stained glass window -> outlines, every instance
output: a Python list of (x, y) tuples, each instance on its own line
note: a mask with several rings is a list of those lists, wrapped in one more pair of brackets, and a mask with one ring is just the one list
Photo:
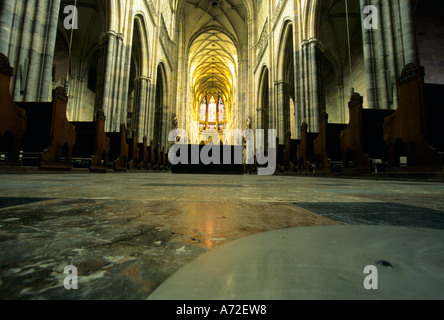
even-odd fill
[(206, 120), (206, 114), (207, 104), (207, 100), (205, 96), (204, 99), (202, 101), (200, 108), (200, 112), (199, 121), (205, 122)]
[(221, 122), (225, 121), (225, 108), (224, 103), (222, 99), (223, 98), (219, 98), (219, 122)]
[(208, 109), (208, 122), (213, 123), (217, 122), (216, 121), (217, 113), (217, 106), (215, 98), (212, 96), (209, 102)]

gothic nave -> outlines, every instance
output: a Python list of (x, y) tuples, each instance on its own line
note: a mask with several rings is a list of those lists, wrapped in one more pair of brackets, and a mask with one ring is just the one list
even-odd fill
[[(444, 41), (443, 3), (435, 0), (9, 0), (0, 2), (0, 300), (116, 299), (159, 300), (227, 300), (444, 299), (444, 141), (443, 137)], [(181, 167), (173, 161), (173, 146), (185, 146), (180, 151)], [(199, 150), (196, 164), (193, 151), (187, 157), (185, 150)], [(275, 174), (261, 174), (266, 166)]]

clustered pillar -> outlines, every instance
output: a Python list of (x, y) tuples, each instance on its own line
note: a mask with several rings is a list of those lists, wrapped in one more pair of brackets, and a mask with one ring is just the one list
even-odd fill
[(15, 101), (50, 101), (52, 88), (52, 69), (53, 65), (56, 35), (60, 8), (60, 0), (5, 0), (0, 2), (0, 51), (7, 56), (15, 71), (11, 83), (11, 92), (12, 96)]
[(397, 109), (398, 103), (398, 95), (397, 78), (405, 65), (418, 62), (412, 8), (412, 0), (360, 0), (360, 6), (361, 12), (364, 12), (365, 7), (369, 5), (375, 6), (378, 10), (378, 24), (375, 29), (367, 29), (363, 26), (362, 28), (366, 83), (367, 88), (366, 97), (368, 109)]
[(303, 87), (303, 96), (302, 100), (305, 105), (302, 116), (302, 121), (307, 123), (310, 132), (318, 132), (319, 128), (319, 118), (320, 110), (323, 108), (322, 103), (322, 83), (321, 79), (322, 75), (321, 67), (322, 51), (322, 46), (320, 41), (316, 38), (311, 38), (311, 39), (303, 41), (302, 45), (301, 54), (302, 59), (301, 68)]
[(135, 90), (135, 99), (134, 112), (136, 113), (134, 118), (139, 120), (136, 125), (139, 140), (143, 139), (143, 136), (148, 136), (148, 125), (147, 121), (148, 115), (148, 108), (149, 94), (150, 80), (146, 77), (142, 76), (134, 80)]
[(128, 90), (130, 61), (131, 47), (125, 45), (123, 35), (112, 31), (104, 33), (98, 41), (102, 48), (101, 60), (99, 62), (98, 93), (96, 99), (96, 105), (103, 108), (106, 118), (106, 123), (105, 127), (108, 132), (118, 131), (120, 126), (126, 117), (127, 108)]

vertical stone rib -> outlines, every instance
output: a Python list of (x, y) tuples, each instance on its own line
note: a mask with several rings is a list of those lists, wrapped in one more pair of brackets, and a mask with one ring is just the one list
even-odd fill
[(25, 93), (27, 83), (27, 79), (25, 77), (24, 72), (26, 68), (30, 67), (29, 60), (29, 54), (31, 38), (32, 22), (33, 13), (35, 9), (36, 1), (34, 0), (26, 1), (26, 6), (18, 6), (18, 11), (14, 12), (17, 19), (17, 25), (13, 25), (13, 31), (17, 36), (17, 43), (20, 43), (14, 51), (14, 53), (10, 53), (12, 57), (11, 64), (15, 66), (15, 70), (14, 95), (13, 99), (17, 101), (23, 101), (22, 93)]
[(120, 88), (122, 79), (122, 66), (121, 68), (122, 60), (122, 39), (120, 33), (116, 37), (115, 62), (115, 63), (112, 67), (111, 71), (112, 77), (112, 82), (111, 80), (113, 90), (110, 92), (112, 111), (110, 122), (111, 127), (111, 131), (116, 132), (120, 127), (120, 123), (119, 112), (122, 107), (118, 101)]
[(137, 106), (137, 126), (138, 136), (139, 142), (143, 140), (143, 138), (146, 134), (146, 130), (147, 104), (147, 85), (148, 79), (145, 77), (141, 77), (136, 80), (137, 95), (135, 95), (134, 100), (138, 103), (135, 107), (135, 112)]
[(34, 12), (32, 27), (30, 31), (31, 41), (29, 50), (30, 54), (29, 61), (29, 70), (26, 84), (27, 86), (25, 96), (26, 101), (37, 101), (40, 73), (42, 66), (45, 31), (48, 1), (37, 1), (37, 6), (33, 8)]
[(309, 46), (310, 72), (311, 90), (311, 102), (309, 124), (310, 132), (319, 132), (319, 116), (320, 100), (319, 93), (320, 95), (319, 86), (319, 77), (320, 77), (318, 65), (318, 46), (319, 44), (317, 39), (311, 39), (311, 42)]
[(54, 55), (56, 39), (58, 20), (60, 8), (60, 0), (56, 1), (48, 0), (53, 4), (50, 6), (51, 10), (50, 15), (47, 21), (48, 21), (49, 25), (47, 26), (46, 43), (44, 50), (43, 63), (43, 68), (40, 79), (40, 88), (39, 101), (50, 101), (52, 97), (51, 98), (52, 84), (52, 71), (54, 60)]
[[(376, 109), (377, 103), (377, 97), (378, 93), (375, 74), (376, 69), (376, 65), (374, 49), (373, 42), (374, 30), (368, 30), (363, 27), (362, 26), (363, 45), (365, 72), (367, 92), (367, 104), (369, 109)], [(361, 12), (364, 12), (365, 7), (370, 4), (367, 0), (360, 0)]]
[(151, 83), (149, 104), (148, 111), (149, 109), (149, 119), (148, 119), (150, 131), (149, 132), (149, 144), (152, 140), (153, 144), (157, 143), (154, 141), (155, 135), (154, 131), (155, 127), (155, 123), (154, 125), (155, 119), (156, 105), (155, 101), (156, 97), (156, 84)]
[(404, 64), (405, 65), (412, 63), (417, 64), (418, 60), (416, 44), (416, 39), (414, 27), (412, 8), (412, 0), (399, 0), (400, 4), (401, 22), (401, 32), (404, 46), (403, 50), (405, 59)]
[[(380, 27), (375, 31), (375, 41), (376, 63), (376, 74), (378, 93), (378, 98), (376, 108), (379, 109), (388, 109), (388, 99), (386, 65), (386, 57), (385, 42), (384, 33), (387, 31)], [(380, 16), (379, 22), (386, 18), (386, 12), (381, 12), (382, 4), (381, 6), (381, 0), (379, 0), (378, 5)], [(382, 0), (383, 1), (387, 0)]]
[(116, 101), (118, 108), (118, 123), (126, 123), (127, 119), (128, 94), (129, 80), (131, 64), (131, 55), (132, 47), (129, 45), (125, 45), (124, 38), (122, 34), (121, 47), (122, 47), (121, 62), (120, 64), (116, 65), (116, 71), (120, 73), (120, 80), (118, 90), (118, 95)]
[(397, 109), (398, 103), (397, 86), (398, 70), (396, 62), (394, 42), (393, 35), (393, 29), (392, 18), (391, 11), (392, 13), (391, 5), (390, 1), (382, 1), (383, 10), (386, 14), (382, 22), (383, 24), (383, 28), (386, 30), (385, 35), (385, 43), (387, 44), (388, 66), (389, 64), (390, 76), (388, 86), (388, 90), (392, 92), (389, 94), (393, 96), (393, 109)]
[(11, 44), (11, 37), (13, 25), (13, 21), (14, 9), (15, 1), (2, 1), (0, 4), (0, 52), (4, 54), (9, 58), (9, 48)]
[(308, 121), (309, 99), (310, 101), (309, 92), (310, 88), (308, 80), (307, 55), (307, 45), (305, 40), (302, 47), (301, 61), (302, 61), (301, 65), (302, 87), (303, 85), (302, 92), (302, 122), (306, 122)]
[(284, 113), (285, 103), (284, 98), (285, 100), (284, 93), (284, 82), (282, 81), (278, 81), (280, 82), (275, 83), (275, 88), (277, 103), (276, 102), (277, 110), (277, 132), (279, 140), (279, 141), (283, 141), (283, 136), (284, 136), (282, 132), (284, 131)]
[(113, 71), (115, 52), (115, 36), (113, 32), (110, 32), (103, 35), (103, 39), (104, 47), (106, 50), (104, 54), (105, 60), (104, 62), (102, 90), (101, 91), (101, 96), (102, 106), (104, 112), (106, 116), (106, 131), (110, 133), (112, 126), (111, 127), (112, 119), (112, 106), (111, 93), (112, 79), (114, 78)]

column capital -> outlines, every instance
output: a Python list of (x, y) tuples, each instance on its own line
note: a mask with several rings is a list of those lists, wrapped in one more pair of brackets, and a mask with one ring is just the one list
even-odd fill
[(121, 40), (121, 42), (124, 38), (124, 35), (120, 33), (118, 33), (112, 30), (108, 30), (110, 31), (104, 32), (102, 33), (99, 38), (99, 44), (101, 44), (101, 45), (107, 41), (108, 39), (112, 39)]
[(315, 37), (311, 37), (313, 38), (307, 39), (302, 41), (302, 47), (312, 47), (314, 46), (321, 50), (322, 52), (326, 50), (325, 49), (324, 43), (317, 38)]
[(146, 76), (140, 76), (134, 79), (134, 83), (145, 81), (150, 83), (151, 82), (151, 78), (150, 78)]
[(279, 81), (275, 81), (275, 86), (287, 85), (287, 82), (283, 80), (277, 80)]

